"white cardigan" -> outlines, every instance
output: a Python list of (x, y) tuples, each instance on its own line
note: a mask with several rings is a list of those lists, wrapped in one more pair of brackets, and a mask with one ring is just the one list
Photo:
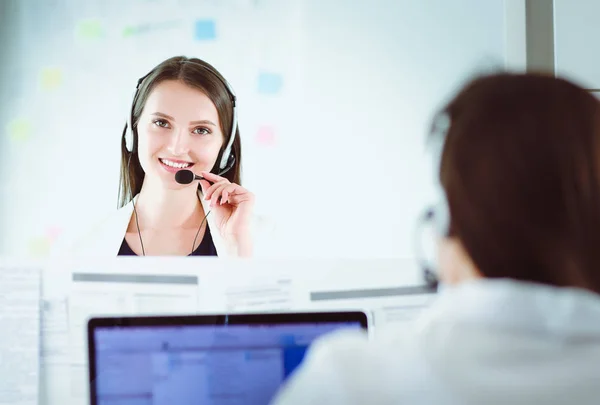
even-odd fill
[[(119, 251), (124, 238), (133, 213), (133, 200), (84, 232), (80, 233), (76, 236), (71, 236), (58, 241), (52, 252), (52, 256), (60, 256), (72, 258), (85, 257), (116, 257)], [(226, 242), (219, 232), (219, 229), (215, 222), (214, 216), (211, 213), (206, 219), (213, 241), (218, 256), (222, 258), (237, 257), (237, 252), (233, 249), (227, 246)], [(209, 202), (199, 198), (202, 204), (205, 212), (210, 212)]]

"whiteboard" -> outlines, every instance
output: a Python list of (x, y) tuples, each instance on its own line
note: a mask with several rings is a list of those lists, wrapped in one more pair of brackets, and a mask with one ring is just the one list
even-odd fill
[(348, 2), (343, 0), (129, 0), (33, 0), (15, 3), (8, 17), (15, 37), (1, 77), (3, 93), (11, 95), (11, 102), (3, 106), (4, 128), (1, 180), (3, 195), (1, 253), (43, 257), (57, 238), (72, 228), (90, 224), (116, 208), (120, 137), (136, 80), (165, 58), (180, 54), (204, 58), (222, 72), (238, 93), (243, 157), (243, 183), (257, 195), (257, 214), (273, 233), (272, 256), (313, 257), (413, 257), (412, 239), (416, 216), (432, 198), (432, 165), (425, 152), (425, 136), (433, 113), (473, 73), (522, 62), (524, 45), (524, 5), (518, 0), (368, 0)]

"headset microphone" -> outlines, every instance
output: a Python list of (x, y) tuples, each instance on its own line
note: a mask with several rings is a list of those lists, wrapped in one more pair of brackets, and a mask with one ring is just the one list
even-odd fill
[(175, 175), (175, 179), (179, 184), (183, 184), (186, 185), (191, 183), (195, 180), (205, 180), (203, 177), (195, 175), (191, 170), (184, 169), (186, 170), (181, 170), (176, 173)]
[[(197, 175), (187, 168), (183, 170), (179, 170), (175, 175), (175, 180), (180, 184), (186, 185), (191, 183), (196, 180), (204, 180), (208, 182), (212, 185), (214, 183), (208, 180), (201, 176)], [(235, 158), (232, 154), (229, 159), (229, 164), (224, 169), (217, 173), (218, 176), (221, 176), (226, 173), (233, 168), (235, 162)]]

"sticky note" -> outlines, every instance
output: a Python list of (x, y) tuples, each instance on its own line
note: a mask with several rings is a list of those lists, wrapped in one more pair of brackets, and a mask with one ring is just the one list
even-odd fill
[(136, 31), (136, 27), (132, 26), (128, 26), (124, 28), (122, 32), (122, 36), (126, 38), (135, 35), (137, 30)]
[(50, 67), (42, 69), (40, 77), (40, 84), (42, 89), (46, 91), (51, 91), (55, 90), (61, 86), (63, 79), (62, 69), (57, 68), (53, 67)]
[(126, 38), (134, 36), (153, 32), (158, 31), (162, 31), (179, 27), (181, 24), (181, 20), (171, 20), (169, 21), (164, 21), (157, 23), (148, 23), (135, 26), (133, 25), (126, 26), (122, 31), (122, 36)]
[(89, 40), (93, 40), (101, 38), (104, 36), (104, 30), (100, 21), (95, 19), (91, 19), (87, 20), (84, 20), (78, 23), (76, 33), (78, 38)]
[(46, 229), (46, 236), (50, 241), (54, 241), (55, 240), (59, 237), (62, 232), (61, 228), (57, 226), (51, 226)]
[(25, 118), (17, 118), (8, 123), (7, 128), (7, 132), (12, 141), (24, 141), (28, 139), (31, 135), (32, 131), (32, 125), (30, 121)]
[(280, 92), (283, 85), (283, 79), (281, 75), (276, 73), (263, 72), (258, 75), (258, 92), (262, 94), (276, 94)]
[(261, 126), (258, 130), (255, 137), (257, 143), (263, 146), (273, 146), (276, 140), (275, 131), (271, 126)]
[(29, 251), (32, 256), (36, 257), (45, 256), (49, 254), (51, 249), (52, 243), (48, 238), (44, 237), (36, 237), (31, 240), (29, 244)]
[(214, 40), (216, 37), (216, 25), (214, 20), (197, 20), (195, 23), (194, 35), (196, 40)]

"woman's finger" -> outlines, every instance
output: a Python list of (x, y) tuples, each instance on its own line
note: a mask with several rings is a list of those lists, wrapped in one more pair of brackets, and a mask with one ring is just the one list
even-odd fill
[(227, 200), (229, 204), (234, 205), (238, 205), (244, 202), (250, 202), (254, 201), (254, 194), (238, 185), (234, 185), (237, 187), (233, 191), (228, 193), (228, 197)]
[(201, 174), (201, 176), (210, 181), (214, 183), (225, 180), (229, 181), (226, 178), (210, 172), (202, 171)]
[(212, 192), (212, 196), (210, 200), (210, 206), (213, 207), (217, 206), (219, 203), (219, 198), (221, 197), (222, 193), (223, 190), (231, 184), (229, 183), (221, 183), (218, 188), (217, 188)]
[(215, 183), (207, 189), (205, 195), (204, 193), (204, 198), (205, 200), (209, 200), (211, 199), (214, 192), (223, 185), (232, 184), (227, 181), (228, 180), (223, 180), (223, 181)]
[(246, 191), (245, 189), (238, 185), (233, 183), (230, 183), (227, 187), (222, 190), (221, 203), (221, 205), (228, 202), (229, 198), (234, 195), (239, 194), (240, 194)]
[(228, 198), (228, 202), (230, 205), (237, 206), (243, 203), (248, 202), (253, 202), (254, 198), (253, 194), (248, 192), (243, 194), (237, 195), (230, 195)]
[(207, 180), (201, 180), (199, 181), (201, 188), (203, 197), (204, 195), (205, 197), (208, 190), (211, 186), (211, 182), (210, 184)]

